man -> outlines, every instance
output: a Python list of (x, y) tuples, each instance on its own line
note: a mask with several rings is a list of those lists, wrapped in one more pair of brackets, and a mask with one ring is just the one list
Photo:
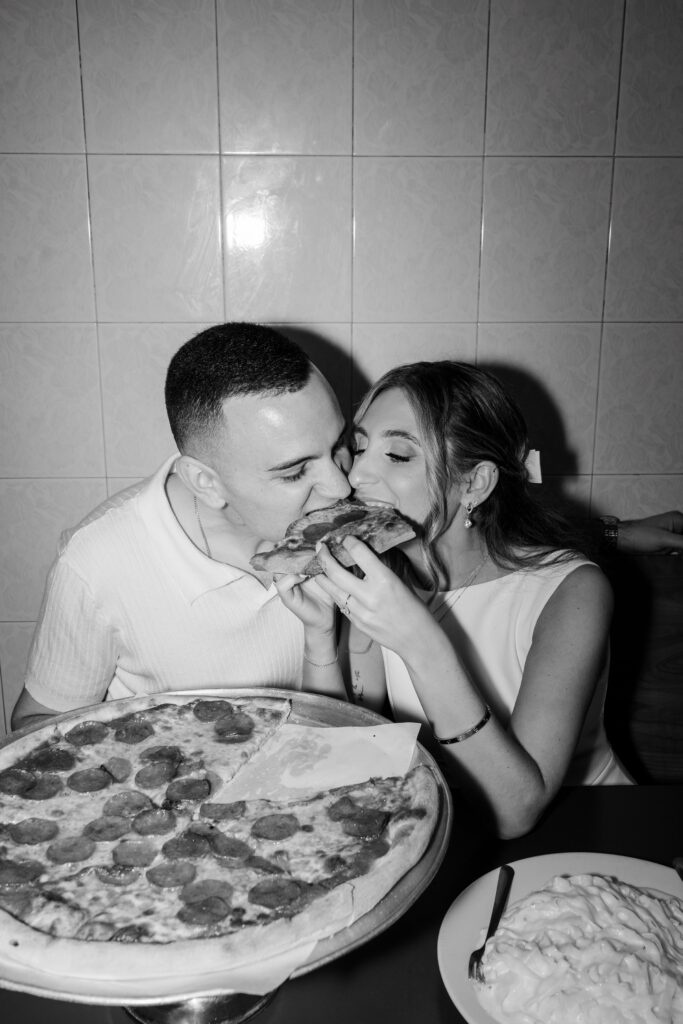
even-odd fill
[[(273, 586), (272, 579), (252, 570), (248, 562), (255, 552), (279, 540), (292, 520), (347, 496), (350, 459), (344, 443), (344, 419), (330, 385), (298, 346), (267, 326), (230, 323), (204, 330), (180, 348), (169, 364), (165, 392), (167, 412), (179, 453), (163, 464), (154, 476), (106, 501), (61, 538), (58, 557), (51, 570), (30, 654), (25, 684), (12, 716), (12, 728), (94, 702), (139, 694), (214, 686), (301, 686), (303, 670), (318, 672), (318, 688), (324, 690), (324, 670), (336, 651), (329, 625), (331, 616), (293, 580)], [(306, 628), (289, 609), (307, 602), (312, 608)]]

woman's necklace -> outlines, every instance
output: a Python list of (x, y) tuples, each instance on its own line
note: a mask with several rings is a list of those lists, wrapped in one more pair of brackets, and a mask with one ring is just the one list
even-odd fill
[[(462, 585), (454, 591), (442, 603), (439, 607), (432, 610), (436, 621), (440, 621), (448, 610), (451, 610), (477, 578), (488, 560), (488, 552), (486, 552), (481, 561), (475, 568)], [(440, 612), (437, 619), (436, 611)]]
[(201, 519), (198, 500), (196, 495), (193, 495), (194, 509), (199, 529), (203, 542), (206, 555), (210, 558), (212, 558), (211, 550), (209, 544)]

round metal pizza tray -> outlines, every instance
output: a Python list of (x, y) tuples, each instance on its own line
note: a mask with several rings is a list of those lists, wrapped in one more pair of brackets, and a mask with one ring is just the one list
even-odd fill
[[(44, 997), (93, 1004), (143, 1006), (147, 1004), (168, 1004), (219, 996), (230, 993), (218, 973), (205, 974), (195, 969), (182, 976), (147, 979), (144, 984), (130, 980), (100, 982), (78, 978), (60, 977), (58, 987), (53, 974), (28, 969), (0, 956), (0, 986)], [(292, 973), (292, 977), (303, 975), (338, 958), (378, 936), (402, 916), (424, 891), (435, 876), (447, 850), (452, 822), (452, 800), (450, 792), (435, 761), (426, 749), (418, 742), (413, 764), (427, 764), (433, 771), (440, 792), (440, 807), (436, 826), (429, 847), (421, 859), (372, 910), (341, 931), (318, 942), (309, 959)], [(390, 724), (387, 719), (371, 710), (320, 695), (275, 688), (244, 688), (234, 689), (218, 686), (174, 692), (173, 696), (278, 697), (291, 700), (292, 711), (289, 721), (295, 724), (323, 727), (364, 727)], [(15, 733), (0, 743), (2, 749), (29, 732), (82, 716), (87, 709), (80, 708)], [(167, 694), (160, 693), (152, 695), (162, 701)], [(123, 708), (127, 700), (118, 702)]]

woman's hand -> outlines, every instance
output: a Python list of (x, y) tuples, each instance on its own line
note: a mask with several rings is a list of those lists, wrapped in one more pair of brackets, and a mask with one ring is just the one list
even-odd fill
[(403, 656), (418, 623), (426, 630), (434, 628), (434, 621), (424, 605), (400, 579), (384, 565), (369, 547), (356, 538), (349, 536), (342, 543), (365, 577), (360, 579), (340, 565), (332, 556), (323, 543), (318, 550), (318, 556), (326, 575), (318, 578), (319, 584), (357, 628), (378, 643)]

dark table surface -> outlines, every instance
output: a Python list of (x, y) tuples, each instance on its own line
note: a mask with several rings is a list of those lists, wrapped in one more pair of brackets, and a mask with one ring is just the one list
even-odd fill
[[(459, 1024), (463, 1019), (449, 999), (439, 973), (436, 951), (440, 925), (451, 903), (468, 884), (501, 863), (544, 854), (578, 851), (609, 853), (653, 861), (670, 866), (673, 856), (683, 855), (683, 785), (567, 788), (563, 790), (536, 828), (524, 837), (503, 842), (484, 835), (477, 828), (476, 818), (455, 795), (452, 836), (449, 849), (433, 882), (417, 901), (389, 930), (325, 967), (286, 983), (253, 1019), (254, 1024), (340, 1024)], [(124, 1008), (69, 1003), (0, 989), (0, 1018), (4, 1024), (33, 1020), (46, 1024), (131, 1024)]]

